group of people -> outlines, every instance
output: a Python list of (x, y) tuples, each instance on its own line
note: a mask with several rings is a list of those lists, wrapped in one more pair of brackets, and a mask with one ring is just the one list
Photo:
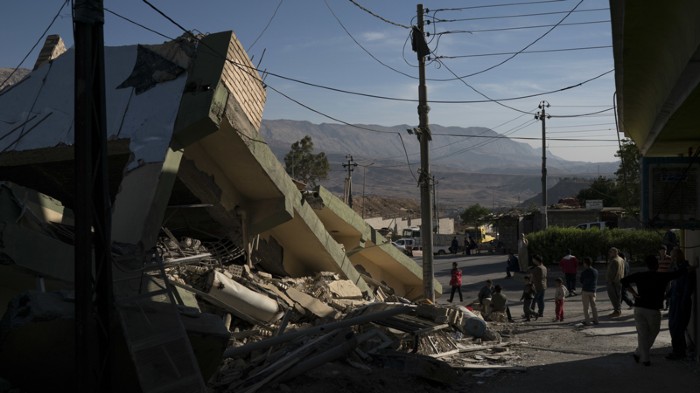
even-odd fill
[[(676, 245), (668, 254), (666, 245), (660, 245), (658, 256), (650, 255), (644, 259), (648, 271), (631, 273), (629, 263), (623, 252), (614, 247), (609, 249), (605, 274), (607, 293), (613, 308), (610, 318), (622, 316), (622, 302), (633, 309), (639, 344), (633, 355), (635, 361), (646, 366), (650, 365), (649, 351), (660, 330), (662, 309), (668, 309), (669, 329), (672, 341), (672, 352), (665, 357), (672, 360), (686, 358), (687, 345), (685, 335), (686, 328), (690, 320), (692, 307), (692, 296), (695, 292), (696, 274), (687, 274), (698, 266), (690, 266), (681, 249)], [(578, 295), (576, 287), (580, 283), (580, 293), (583, 309), (584, 325), (599, 325), (599, 316), (596, 300), (599, 273), (590, 257), (581, 258), (582, 270), (578, 275), (579, 262), (570, 249), (558, 263), (564, 278), (557, 276), (554, 297), (554, 321), (563, 322), (566, 298)], [(533, 255), (532, 259), (533, 265), (525, 276), (521, 300), (523, 304), (523, 318), (528, 321), (543, 317), (548, 277), (548, 272), (541, 255)], [(478, 301), (486, 317), (494, 313), (502, 313), (512, 320), (506, 297), (500, 285), (495, 285), (488, 279), (478, 293)], [(462, 302), (462, 271), (453, 262), (450, 303), (457, 291)], [(513, 272), (520, 272), (518, 258), (511, 252), (507, 260), (506, 278), (511, 278)]]

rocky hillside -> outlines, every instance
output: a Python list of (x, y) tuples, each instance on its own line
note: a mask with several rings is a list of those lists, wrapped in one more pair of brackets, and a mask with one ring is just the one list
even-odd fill
[[(541, 153), (527, 144), (513, 141), (485, 128), (476, 127), (466, 128), (430, 125), (434, 135), (431, 156), (431, 172), (435, 180), (435, 196), (440, 212), (450, 212), (477, 203), (490, 208), (504, 208), (516, 206), (531, 198), (537, 198), (541, 191)], [(358, 165), (351, 173), (355, 200), (364, 194), (396, 199), (420, 200), (420, 191), (417, 182), (420, 157), (417, 138), (407, 133), (408, 125), (385, 127), (374, 125), (359, 125), (374, 131), (364, 130), (340, 124), (315, 124), (303, 121), (279, 120), (263, 120), (261, 134), (281, 162), (293, 143), (308, 135), (312, 137), (315, 152), (325, 152), (331, 165), (329, 177), (320, 183), (337, 195), (343, 195), (344, 180), (348, 175), (345, 165), (349, 153)], [(551, 195), (557, 198), (576, 195), (579, 190), (587, 187), (586, 180), (599, 175), (612, 175), (618, 164), (573, 162), (558, 158), (553, 160), (548, 168), (548, 187), (554, 187), (562, 178), (584, 178), (579, 189), (571, 190), (572, 195)], [(463, 135), (480, 135), (488, 138), (468, 138)]]

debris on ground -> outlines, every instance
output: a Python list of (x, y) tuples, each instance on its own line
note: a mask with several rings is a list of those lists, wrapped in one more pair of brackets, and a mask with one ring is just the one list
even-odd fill
[(157, 246), (169, 281), (179, 289), (196, 294), (199, 309), (219, 316), (231, 335), (220, 366), (209, 381), (209, 387), (217, 392), (245, 391), (252, 392), (267, 386), (280, 386), (325, 364), (340, 362), (357, 370), (393, 368), (441, 385), (449, 385), (457, 380), (457, 373), (477, 369), (476, 377), (484, 377), (497, 370), (524, 370), (515, 364), (519, 358), (510, 350), (511, 344), (501, 341), (500, 331), (506, 324), (486, 322), (478, 312), (462, 306), (441, 306), (427, 302), (415, 303), (391, 294), (385, 284), (376, 285), (375, 290), (382, 293), (381, 302), (364, 294), (350, 281), (333, 272), (320, 272), (308, 277), (280, 277), (264, 271), (258, 265), (250, 266), (242, 254), (220, 259), (199, 240), (187, 238), (178, 241), (164, 236)]

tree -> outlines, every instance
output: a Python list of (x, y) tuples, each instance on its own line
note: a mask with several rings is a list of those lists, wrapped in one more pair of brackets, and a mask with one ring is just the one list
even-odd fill
[(597, 179), (595, 179), (589, 188), (581, 190), (577, 195), (577, 199), (583, 202), (590, 199), (598, 199), (603, 200), (603, 205), (608, 207), (613, 206), (619, 206), (619, 197), (618, 188), (614, 179), (599, 176)]
[(327, 157), (323, 152), (317, 154), (313, 154), (313, 143), (311, 137), (307, 135), (299, 141), (295, 142), (291, 145), (291, 150), (284, 156), (285, 170), (291, 177), (311, 186), (316, 186), (318, 181), (327, 178), (330, 167)]
[(620, 148), (615, 155), (621, 159), (620, 165), (615, 173), (616, 177), (615, 179), (610, 178), (598, 177), (589, 188), (580, 191), (577, 197), (582, 202), (588, 199), (602, 199), (604, 206), (616, 206), (623, 207), (628, 213), (635, 214), (639, 212), (641, 195), (640, 178), (640, 153), (633, 141), (629, 139), (623, 139)]
[(468, 225), (472, 225), (477, 226), (485, 222), (487, 217), (490, 213), (490, 210), (484, 207), (477, 203), (468, 207), (460, 214), (463, 224)]
[(623, 139), (621, 145), (621, 149), (614, 155), (622, 160), (618, 169), (615, 173), (617, 182), (619, 189), (619, 200), (622, 207), (629, 212), (636, 213), (640, 211), (640, 196), (641, 192), (640, 179), (640, 152), (632, 140), (628, 139)]

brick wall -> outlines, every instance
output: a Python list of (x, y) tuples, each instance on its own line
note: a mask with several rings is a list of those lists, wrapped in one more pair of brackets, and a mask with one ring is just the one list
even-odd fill
[(266, 93), (260, 75), (255, 69), (248, 55), (234, 34), (232, 33), (227, 55), (228, 60), (224, 66), (222, 78), (227, 89), (231, 92), (238, 102), (251, 123), (257, 131), (260, 128), (264, 106), (266, 99)]

